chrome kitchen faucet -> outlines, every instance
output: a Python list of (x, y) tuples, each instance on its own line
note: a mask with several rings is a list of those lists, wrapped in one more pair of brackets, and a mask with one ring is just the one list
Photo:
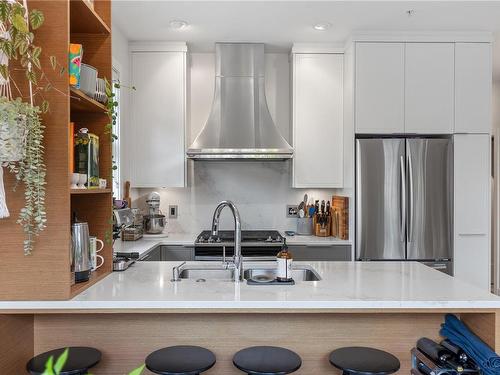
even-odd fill
[(221, 201), (217, 207), (214, 212), (212, 226), (212, 236), (218, 236), (219, 225), (220, 215), (222, 211), (225, 207), (229, 207), (234, 217), (235, 226), (234, 243), (234, 255), (232, 265), (234, 267), (234, 271), (233, 280), (237, 282), (241, 281), (243, 276), (242, 268), (243, 264), (243, 260), (241, 252), (241, 222), (239, 213), (237, 208), (232, 201)]

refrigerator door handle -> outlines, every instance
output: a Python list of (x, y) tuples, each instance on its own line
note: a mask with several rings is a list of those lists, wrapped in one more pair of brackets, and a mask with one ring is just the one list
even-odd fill
[(402, 242), (405, 242), (405, 232), (406, 210), (406, 178), (404, 160), (403, 156), (400, 156), (400, 201), (401, 199), (400, 207), (400, 222), (401, 238)]
[(414, 209), (414, 194), (413, 177), (413, 173), (411, 153), (411, 147), (408, 147), (407, 150), (408, 156), (407, 154), (408, 165), (409, 187), (409, 200), (408, 223), (407, 222), (408, 227), (407, 234), (408, 238), (408, 242), (412, 242), (413, 233), (412, 232), (413, 227), (412, 218), (413, 213)]

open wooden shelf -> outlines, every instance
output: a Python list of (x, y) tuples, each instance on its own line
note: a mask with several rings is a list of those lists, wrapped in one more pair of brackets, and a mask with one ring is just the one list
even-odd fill
[(73, 33), (105, 34), (110, 34), (111, 30), (98, 13), (93, 9), (89, 5), (85, 0), (70, 0), (70, 32)]
[(110, 272), (106, 270), (103, 266), (95, 271), (92, 272), (89, 281), (85, 282), (78, 283), (71, 286), (70, 294), (70, 298), (74, 297), (88, 288), (101, 280), (105, 277), (110, 274)]
[(111, 188), (108, 188), (104, 189), (70, 189), (70, 193), (73, 195), (78, 195), (97, 194), (101, 194), (112, 193), (112, 189)]
[(70, 99), (71, 110), (77, 112), (83, 112), (104, 113), (107, 111), (107, 107), (103, 104), (93, 99), (85, 94), (81, 91), (71, 86), (70, 88), (71, 101)]

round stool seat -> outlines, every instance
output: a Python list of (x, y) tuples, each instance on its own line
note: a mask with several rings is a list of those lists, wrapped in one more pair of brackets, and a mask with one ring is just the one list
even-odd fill
[(386, 375), (391, 374), (399, 370), (400, 366), (399, 360), (393, 355), (384, 351), (372, 348), (364, 347), (345, 347), (333, 351), (330, 355), (329, 360), (332, 365), (341, 370), (346, 374), (373, 375)]
[(294, 352), (284, 348), (269, 346), (256, 346), (243, 349), (235, 354), (233, 358), (233, 364), (242, 371), (252, 375), (283, 375), (292, 373), (298, 370), (301, 366), (302, 362), (300, 357)]
[(148, 355), (145, 361), (147, 369), (157, 374), (168, 375), (197, 375), (213, 367), (216, 362), (215, 356), (210, 350), (196, 346), (173, 346), (158, 350)]
[[(100, 351), (94, 348), (88, 347), (69, 347), (68, 356), (67, 360), (62, 369), (60, 375), (80, 375), (87, 374), (88, 370), (97, 364), (101, 359), (102, 355)], [(66, 348), (60, 348), (37, 355), (27, 363), (26, 368), (29, 373), (33, 375), (40, 375), (44, 373), (45, 369), (45, 365), (48, 359), (52, 356), (54, 357), (54, 365), (60, 355), (64, 352)]]

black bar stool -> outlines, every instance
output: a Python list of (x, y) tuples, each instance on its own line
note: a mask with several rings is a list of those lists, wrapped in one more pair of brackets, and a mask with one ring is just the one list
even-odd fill
[(387, 352), (373, 348), (363, 347), (344, 347), (333, 351), (330, 355), (329, 360), (332, 365), (341, 370), (342, 370), (344, 375), (386, 375), (394, 373), (400, 369), (400, 361), (393, 355)]
[(210, 350), (196, 346), (173, 346), (160, 349), (148, 355), (145, 361), (147, 369), (157, 374), (166, 375), (198, 375), (207, 370), (213, 367), (216, 362), (216, 357)]
[(283, 375), (292, 373), (298, 370), (301, 366), (302, 362), (300, 356), (294, 352), (285, 348), (269, 346), (256, 346), (243, 349), (235, 354), (233, 358), (233, 364), (240, 370), (250, 375)]
[[(68, 356), (67, 360), (62, 369), (60, 375), (86, 375), (89, 369), (95, 366), (101, 359), (102, 355), (100, 351), (94, 348), (88, 347), (69, 347)], [(34, 357), (27, 363), (26, 368), (31, 375), (40, 375), (44, 373), (45, 369), (45, 364), (52, 355), (54, 359), (54, 364), (60, 355), (64, 352), (66, 348), (60, 348), (40, 354)]]

